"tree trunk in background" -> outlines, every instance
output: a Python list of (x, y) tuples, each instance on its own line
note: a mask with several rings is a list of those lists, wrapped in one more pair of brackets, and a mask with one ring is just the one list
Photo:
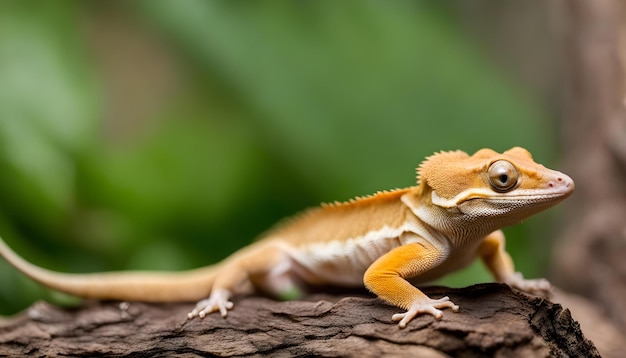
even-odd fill
[(562, 137), (554, 142), (564, 159), (562, 170), (573, 177), (576, 183), (576, 192), (559, 209), (565, 209), (561, 233), (554, 248), (550, 280), (564, 290), (577, 292), (591, 299), (597, 306), (571, 295), (560, 293), (553, 299), (571, 309), (573, 317), (580, 322), (583, 331), (596, 345), (603, 356), (623, 357), (626, 339), (623, 333), (626, 329), (626, 212), (626, 115), (625, 111), (626, 69), (626, 0), (499, 1), (481, 0), (470, 2), (459, 0), (452, 3), (462, 26), (488, 49), (494, 59), (508, 70), (521, 84), (525, 85), (561, 117), (559, 128)]
[(574, 0), (560, 2), (564, 23), (565, 65), (563, 116), (562, 122), (565, 165), (564, 170), (574, 178), (577, 192), (567, 201), (569, 210), (564, 218), (565, 228), (554, 253), (553, 282), (565, 289), (578, 292), (601, 304), (615, 324), (626, 330), (626, 240), (626, 115), (625, 106), (626, 4), (623, 0)]

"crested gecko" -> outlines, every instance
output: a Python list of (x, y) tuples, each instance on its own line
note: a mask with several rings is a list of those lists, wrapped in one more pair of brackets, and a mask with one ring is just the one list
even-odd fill
[(70, 294), (86, 298), (158, 302), (200, 300), (188, 316), (188, 320), (218, 311), (224, 318), (233, 307), (231, 300), (233, 294), (253, 289), (275, 296), (310, 285), (333, 285), (347, 287), (365, 287), (380, 298), (404, 311), (391, 317), (402, 328), (418, 315), (429, 314), (440, 320), (443, 309), (460, 309), (447, 297), (433, 299), (421, 292), (415, 285), (433, 280), (467, 265), (479, 257), (496, 280), (530, 293), (546, 293), (551, 287), (545, 279), (527, 280), (514, 270), (512, 259), (505, 250), (505, 240), (501, 228), (518, 222), (560, 202), (574, 191), (574, 181), (566, 175), (535, 163), (527, 150), (516, 147), (500, 154), (490, 149), (481, 149), (471, 156), (461, 151), (439, 152), (425, 159), (419, 166), (416, 186), (382, 192), (344, 202), (337, 202), (309, 210), (272, 230), (261, 239), (238, 251), (218, 264), (182, 272), (119, 272), (76, 274), (54, 272), (29, 263), (16, 254), (0, 238), (0, 254), (21, 272), (43, 285)]

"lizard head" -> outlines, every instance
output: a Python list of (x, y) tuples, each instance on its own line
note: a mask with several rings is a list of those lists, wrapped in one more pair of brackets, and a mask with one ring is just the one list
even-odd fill
[(418, 180), (425, 193), (430, 192), (430, 200), (433, 205), (446, 209), (457, 209), (459, 213), (473, 219), (484, 217), (506, 217), (507, 225), (520, 221), (529, 216), (556, 204), (570, 195), (574, 189), (574, 181), (563, 173), (549, 169), (535, 162), (527, 149), (516, 147), (500, 154), (490, 149), (482, 149), (471, 156), (462, 151), (440, 152), (429, 157), (418, 167)]

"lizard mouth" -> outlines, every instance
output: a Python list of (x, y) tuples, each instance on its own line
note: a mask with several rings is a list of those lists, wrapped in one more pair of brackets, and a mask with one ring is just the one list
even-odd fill
[(572, 192), (567, 193), (533, 193), (513, 195), (480, 196), (468, 198), (459, 202), (458, 206), (466, 202), (483, 200), (482, 201), (507, 205), (511, 205), (517, 202), (517, 205), (530, 206), (534, 204), (551, 203), (557, 203), (568, 197)]
[(549, 201), (563, 199), (569, 196), (571, 192), (566, 193), (532, 193), (512, 195), (507, 195), (497, 196), (492, 198), (493, 200), (504, 201), (536, 201), (534, 202)]

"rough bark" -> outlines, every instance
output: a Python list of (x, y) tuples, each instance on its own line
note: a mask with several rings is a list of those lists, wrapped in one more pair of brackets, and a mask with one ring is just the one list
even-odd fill
[(482, 284), (463, 289), (435, 287), (424, 290), (433, 297), (447, 295), (462, 308), (457, 314), (447, 310), (439, 322), (428, 315), (419, 316), (406, 329), (401, 329), (389, 318), (399, 310), (367, 295), (313, 295), (302, 301), (279, 302), (258, 296), (240, 297), (235, 301), (236, 306), (226, 320), (213, 314), (202, 320), (186, 321), (186, 313), (192, 308), (192, 304), (94, 303), (75, 309), (63, 309), (43, 303), (36, 304), (24, 313), (0, 324), (0, 353), (12, 356), (149, 356), (254, 356), (261, 355), (284, 356), (357, 356), (362, 357), (399, 356), (442, 357), (514, 356), (531, 357), (564, 356), (599, 357), (594, 345), (584, 337), (577, 322), (573, 320), (568, 310), (545, 299), (525, 295), (500, 284)]

